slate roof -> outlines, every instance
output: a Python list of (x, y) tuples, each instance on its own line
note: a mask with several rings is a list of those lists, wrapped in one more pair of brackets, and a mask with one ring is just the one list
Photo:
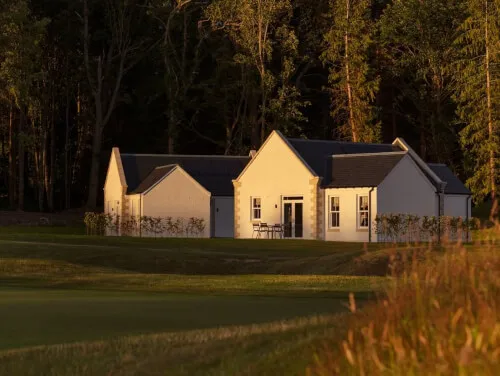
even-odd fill
[(471, 193), (460, 180), (446, 165), (442, 164), (428, 164), (432, 171), (443, 181), (447, 183), (445, 190), (445, 194), (453, 194), (470, 195)]
[[(214, 196), (234, 196), (232, 180), (237, 178), (249, 161), (251, 157), (215, 156), (157, 155), (141, 154), (121, 154), (122, 163), (128, 188), (127, 194), (133, 193), (138, 189), (142, 189), (159, 176), (152, 172), (156, 167), (172, 165), (178, 165), (181, 167)], [(161, 171), (157, 173), (161, 176)]]
[(179, 165), (169, 165), (165, 166), (156, 167), (139, 185), (129, 194), (134, 194), (143, 193), (149, 189), (162, 179)]
[(335, 156), (331, 158), (331, 180), (325, 184), (326, 187), (335, 188), (373, 187), (378, 186), (407, 153), (403, 152), (392, 152), (390, 153), (383, 153)]
[(327, 179), (330, 173), (328, 164), (332, 155), (352, 154), (371, 153), (384, 153), (397, 151), (401, 151), (400, 148), (391, 144), (377, 144), (359, 143), (323, 140), (309, 140), (288, 138), (287, 140), (290, 144), (312, 169), (317, 175)]

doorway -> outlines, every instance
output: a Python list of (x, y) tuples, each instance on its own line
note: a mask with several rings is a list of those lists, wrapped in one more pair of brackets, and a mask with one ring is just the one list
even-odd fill
[(303, 238), (303, 196), (290, 196), (283, 198), (283, 211), (282, 215), (284, 228), (284, 238), (298, 239)]

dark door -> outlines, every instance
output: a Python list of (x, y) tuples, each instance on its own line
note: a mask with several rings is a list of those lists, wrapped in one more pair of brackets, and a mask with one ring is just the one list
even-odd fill
[(302, 238), (303, 236), (303, 204), (301, 203), (295, 203), (295, 238)]
[(284, 206), (284, 237), (287, 238), (291, 238), (292, 236), (292, 218), (293, 220), (292, 211), (292, 203), (285, 203)]

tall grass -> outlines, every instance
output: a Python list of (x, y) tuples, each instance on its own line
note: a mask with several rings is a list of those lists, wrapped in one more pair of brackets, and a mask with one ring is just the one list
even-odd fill
[(351, 310), (355, 313), (350, 322), (345, 338), (325, 345), (317, 354), (314, 365), (307, 370), (314, 375), (500, 375), (500, 253), (490, 245), (483, 243), (465, 247), (459, 244), (450, 244), (446, 246), (443, 254), (438, 256), (434, 253), (415, 253), (407, 260), (394, 260), (394, 277), (384, 294), (379, 297), (376, 303), (356, 313), (355, 299), (351, 299)]

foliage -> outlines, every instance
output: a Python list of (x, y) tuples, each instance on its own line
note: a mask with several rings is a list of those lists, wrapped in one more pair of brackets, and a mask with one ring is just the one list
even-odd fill
[(376, 216), (373, 225), (373, 230), (378, 236), (378, 240), (384, 242), (414, 242), (429, 241), (433, 242), (443, 240), (454, 241), (458, 240), (463, 241), (469, 241), (471, 237), (471, 232), (477, 228), (479, 223), (477, 219), (473, 218), (469, 220), (465, 220), (460, 217), (454, 217), (444, 216), (440, 217), (430, 216), (426, 216), (420, 217), (416, 215), (402, 214), (382, 214)]
[(309, 370), (311, 375), (356, 375), (360, 374), (381, 375), (393, 374), (398, 375), (495, 375), (500, 371), (498, 356), (500, 352), (500, 299), (500, 255), (486, 245), (472, 252), (458, 246), (448, 246), (445, 253), (440, 257), (415, 252), (413, 256), (395, 263), (402, 272), (394, 276), (389, 286), (375, 304), (363, 308), (362, 312), (357, 313), (354, 296), (351, 300), (351, 310), (356, 313), (348, 325), (348, 333), (340, 343), (332, 344), (318, 354), (315, 365)]
[(329, 69), (329, 79), (332, 102), (331, 115), (341, 126), (341, 135), (355, 142), (378, 142), (380, 138), (380, 126), (375, 119), (375, 111), (373, 104), (379, 85), (379, 80), (373, 73), (369, 63), (369, 55), (372, 44), (373, 22), (370, 15), (371, 0), (346, 0), (332, 2), (331, 13), (331, 22), (332, 26), (325, 36), (326, 47), (322, 55), (322, 60)]
[(125, 217), (101, 213), (87, 212), (84, 217), (84, 223), (87, 229), (87, 235), (104, 235), (127, 236), (139, 236), (168, 237), (172, 236), (177, 237), (189, 236), (198, 237), (202, 236), (205, 230), (206, 225), (204, 219), (192, 217), (186, 221), (182, 218), (144, 216), (138, 217), (129, 216)]
[(455, 41), (454, 48), (459, 50), (460, 56), (453, 66), (458, 83), (458, 89), (454, 94), (454, 98), (458, 105), (457, 113), (460, 121), (460, 143), (465, 154), (465, 167), (469, 177), (467, 184), (474, 194), (475, 201), (480, 202), (486, 197), (494, 192), (500, 180), (500, 162), (497, 155), (500, 145), (500, 5), (498, 1), (484, 0), (468, 0), (466, 4), (465, 19), (459, 29), (459, 34)]
[(259, 146), (270, 131), (276, 128), (288, 136), (315, 139), (393, 142), (395, 137), (403, 137), (426, 162), (445, 162), (472, 188), (476, 204), (493, 195), (498, 182), (499, 77), (498, 0), (413, 0), (391, 1), (353, 0), (204, 0), (86, 0), (80, 1), (0, 0), (0, 205), (42, 211), (56, 211), (84, 206), (103, 206), (99, 196), (110, 148), (116, 146), (139, 153), (222, 154), (245, 154)]
[(86, 227), (87, 231), (87, 235), (105, 235), (107, 229), (113, 227), (113, 218), (111, 215), (107, 214), (90, 212), (86, 212), (84, 216), (84, 223)]
[[(286, 131), (295, 126), (297, 122), (305, 119), (301, 110), (307, 103), (300, 99), (300, 93), (290, 82), (296, 68), (295, 63), (297, 56), (298, 41), (294, 32), (290, 25), (293, 10), (291, 0), (215, 0), (207, 9), (206, 14), (214, 29), (224, 31), (234, 44), (236, 51), (234, 61), (245, 69), (255, 72), (258, 82), (260, 102), (260, 129), (254, 129), (253, 133), (260, 136), (258, 141), (254, 136), (253, 143), (261, 143), (269, 132), (268, 117), (275, 120), (270, 124), (273, 129), (282, 129)], [(282, 62), (277, 74), (272, 71), (272, 63), (275, 58)]]
[(456, 89), (455, 73), (448, 68), (457, 58), (457, 49), (453, 47), (456, 30), (463, 17), (463, 1), (447, 0), (407, 0), (393, 2), (386, 7), (378, 24), (379, 42), (381, 47), (382, 62), (398, 94), (394, 100), (394, 106), (405, 109), (405, 102), (410, 103), (416, 110), (403, 115), (411, 119), (411, 125), (417, 129), (420, 139), (420, 152), (423, 159), (432, 158), (447, 163), (455, 157), (454, 153), (458, 148), (456, 138), (450, 138), (449, 133), (453, 126), (452, 122), (454, 107), (450, 97)]

